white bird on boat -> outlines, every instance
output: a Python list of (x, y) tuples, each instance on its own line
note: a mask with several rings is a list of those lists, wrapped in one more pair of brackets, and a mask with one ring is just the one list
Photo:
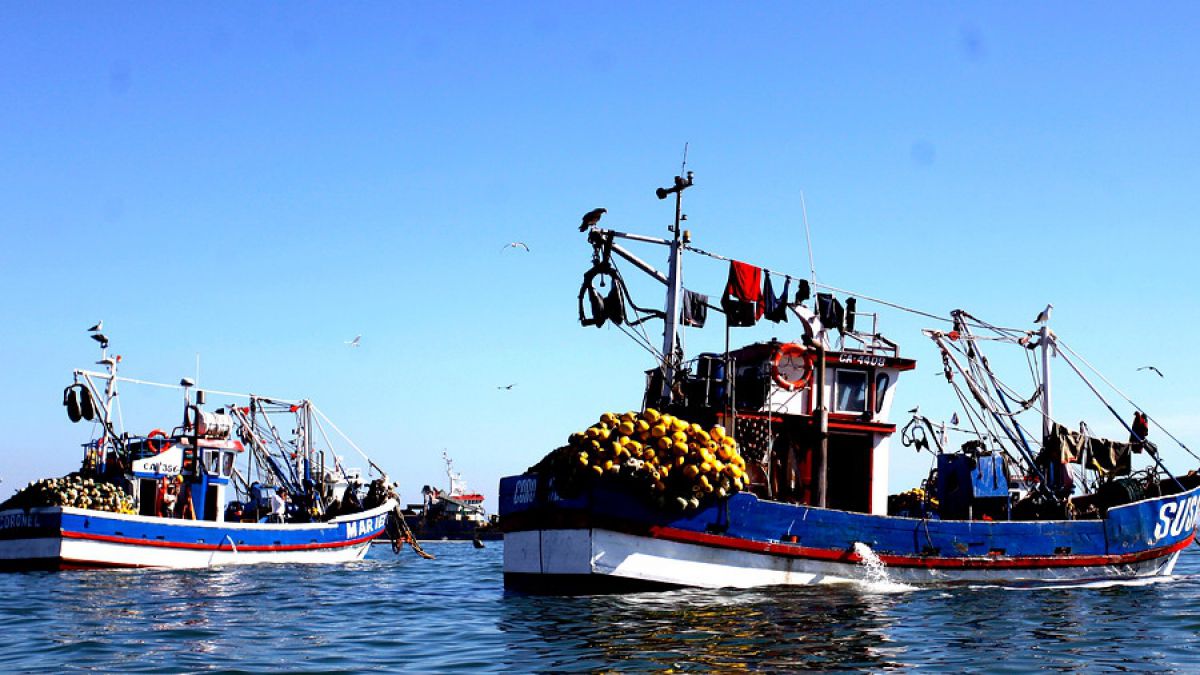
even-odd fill
[(361, 335), (356, 335), (351, 341), (347, 341), (343, 343), (352, 347), (356, 348), (360, 346)]
[(1052, 304), (1048, 304), (1044, 310), (1040, 313), (1039, 313), (1034, 322), (1043, 324), (1049, 321), (1050, 319), (1053, 306)]
[(101, 320), (87, 330), (90, 332), (98, 332), (102, 330), (103, 326), (103, 321)]
[(523, 248), (527, 252), (531, 251), (529, 248), (524, 242), (517, 241), (511, 242), (502, 247), (502, 251), (509, 248)]

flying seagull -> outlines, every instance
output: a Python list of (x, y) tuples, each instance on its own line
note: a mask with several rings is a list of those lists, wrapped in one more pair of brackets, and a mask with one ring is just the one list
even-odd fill
[(102, 330), (103, 326), (103, 320), (99, 321), (93, 326), (88, 329), (89, 332), (98, 332)]
[(511, 242), (502, 247), (502, 251), (508, 248), (523, 248), (527, 252), (531, 251), (529, 248), (524, 242), (517, 241)]
[(360, 346), (361, 335), (356, 335), (351, 341), (347, 341), (343, 343), (352, 347), (356, 348)]
[(504, 386), (498, 386), (497, 389), (510, 390), (514, 387), (516, 383), (515, 383)]
[(597, 225), (602, 215), (608, 211), (604, 208), (597, 208), (588, 212), (583, 216), (579, 231), (584, 232), (589, 228)]
[(1048, 304), (1044, 310), (1040, 313), (1039, 313), (1034, 322), (1043, 324), (1049, 321), (1053, 307), (1053, 304)]
[(1164, 377), (1162, 372), (1156, 367), (1151, 365), (1141, 367), (1137, 368), (1138, 371), (1147, 370), (1153, 371), (1155, 373), (1160, 377)]

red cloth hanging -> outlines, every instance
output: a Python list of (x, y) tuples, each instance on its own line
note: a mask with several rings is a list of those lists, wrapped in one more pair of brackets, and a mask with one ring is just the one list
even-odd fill
[(740, 326), (751, 326), (762, 317), (764, 310), (762, 299), (762, 268), (737, 261), (731, 261), (728, 282), (722, 298), (722, 304), (731, 325)]

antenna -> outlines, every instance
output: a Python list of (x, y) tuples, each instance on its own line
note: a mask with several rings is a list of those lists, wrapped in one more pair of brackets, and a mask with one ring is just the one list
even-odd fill
[(686, 165), (687, 159), (689, 142), (685, 142), (685, 144), (681, 166), (680, 175), (686, 175)]
[(811, 234), (807, 217), (806, 204), (803, 190), (800, 194), (802, 209), (802, 215), (805, 231), (810, 264), (810, 283), (816, 285), (815, 267), (813, 255), (813, 249), (811, 241)]

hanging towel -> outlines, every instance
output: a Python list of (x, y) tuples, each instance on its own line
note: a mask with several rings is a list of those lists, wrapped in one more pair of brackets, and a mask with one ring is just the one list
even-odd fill
[(762, 273), (761, 268), (737, 261), (731, 261), (728, 282), (721, 303), (727, 317), (728, 326), (743, 327), (753, 326), (763, 314), (761, 277)]
[(684, 325), (699, 328), (704, 327), (706, 320), (708, 308), (708, 296), (690, 290), (684, 289), (684, 293), (682, 313), (682, 321)]
[(798, 280), (798, 287), (794, 302), (798, 304), (805, 302), (811, 297), (811, 290), (809, 281), (804, 279)]
[(817, 311), (822, 324), (827, 330), (836, 329), (840, 331), (844, 330), (845, 311), (841, 303), (831, 293), (818, 293), (816, 297)]
[(787, 299), (791, 277), (785, 277), (785, 285), (782, 291), (777, 297), (774, 293), (769, 272), (764, 272), (763, 298), (764, 310), (763, 314), (766, 319), (776, 323), (787, 322)]

